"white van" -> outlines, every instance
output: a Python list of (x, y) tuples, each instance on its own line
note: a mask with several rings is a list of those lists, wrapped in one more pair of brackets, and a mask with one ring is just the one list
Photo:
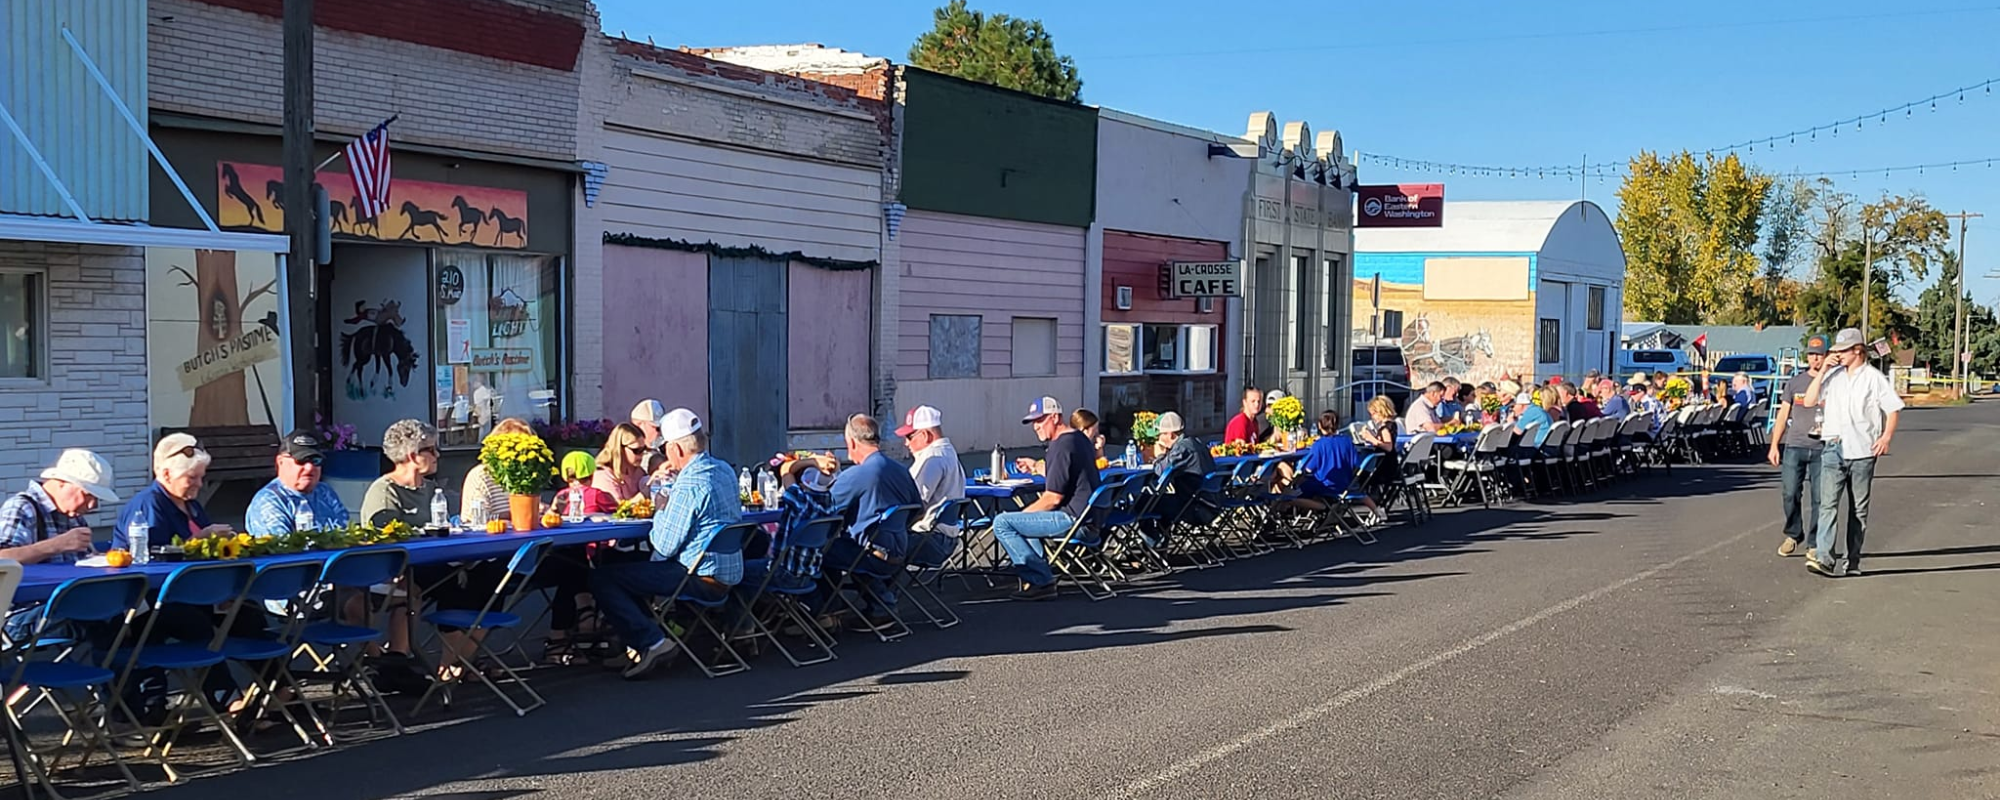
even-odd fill
[(1662, 349), (1622, 349), (1617, 352), (1616, 361), (1618, 375), (1623, 379), (1636, 372), (1644, 372), (1648, 374), (1658, 371), (1671, 374), (1687, 369), (1688, 363), (1685, 354), (1678, 350)]

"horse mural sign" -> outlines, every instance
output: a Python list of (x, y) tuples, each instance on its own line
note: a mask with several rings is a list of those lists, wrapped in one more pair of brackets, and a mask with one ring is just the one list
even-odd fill
[[(525, 191), (397, 179), (391, 184), (389, 209), (379, 218), (362, 217), (347, 175), (321, 171), (316, 180), (330, 191), (329, 224), (335, 236), (372, 241), (474, 246), (501, 249), (527, 248), (527, 195)], [(256, 232), (284, 233), (282, 169), (276, 166), (237, 162), (218, 162), (217, 224), (225, 229)]]

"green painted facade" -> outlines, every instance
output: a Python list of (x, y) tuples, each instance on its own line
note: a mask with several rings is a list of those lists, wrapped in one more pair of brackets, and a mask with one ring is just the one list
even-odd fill
[(1094, 218), (1097, 132), (1097, 113), (1093, 107), (1044, 99), (1016, 91), (974, 83), (914, 68), (903, 67), (904, 88), (901, 202), (913, 209), (1088, 228)]

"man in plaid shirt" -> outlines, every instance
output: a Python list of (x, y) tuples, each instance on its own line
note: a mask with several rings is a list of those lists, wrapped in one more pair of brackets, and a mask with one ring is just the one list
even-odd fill
[(686, 583), (691, 591), (724, 592), (742, 581), (744, 566), (740, 551), (723, 556), (706, 553), (716, 534), (740, 520), (742, 511), (732, 467), (706, 451), (709, 442), (698, 417), (688, 409), (675, 409), (660, 423), (668, 460), (679, 473), (666, 505), (655, 514), (650, 537), (652, 560), (603, 565), (594, 571), (590, 589), (601, 612), (628, 646), (630, 664), (623, 672), (628, 679), (643, 676), (675, 651), (676, 643), (661, 630), (649, 609), (653, 597), (672, 595), (680, 589), (689, 573), (705, 579)]
[(113, 480), (109, 464), (89, 450), (73, 449), (64, 451), (55, 465), (42, 472), (39, 480), (0, 505), (0, 557), (26, 564), (48, 563), (71, 564), (92, 550), (92, 534), (83, 517), (103, 503), (117, 503), (120, 497), (107, 487)]

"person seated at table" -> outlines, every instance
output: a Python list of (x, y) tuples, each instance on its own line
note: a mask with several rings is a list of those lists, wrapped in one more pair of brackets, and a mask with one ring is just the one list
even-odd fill
[(592, 486), (609, 494), (620, 503), (646, 492), (650, 473), (644, 465), (653, 448), (648, 446), (645, 432), (639, 426), (629, 423), (620, 423), (612, 429), (596, 458), (598, 469), (592, 478)]
[[(432, 480), (439, 464), (438, 434), (433, 427), (417, 419), (403, 419), (388, 426), (382, 437), (383, 454), (392, 464), (391, 471), (376, 480), (366, 489), (359, 513), (361, 521), (379, 528), (397, 520), (417, 530), (430, 523), (429, 507), (440, 487)], [(391, 680), (403, 688), (421, 689), (420, 675), (411, 680), (404, 668), (411, 655), (410, 609), (423, 607), (418, 586), (428, 585), (423, 579), (437, 568), (424, 568), (414, 583), (405, 578), (392, 587), (388, 604), (401, 610), (388, 618), (388, 652), (399, 657), (394, 665), (385, 664), (383, 669), (394, 676)], [(358, 622), (368, 618), (360, 597), (348, 600), (342, 609), (349, 621)]]
[(1459, 384), (1455, 390), (1448, 385), (1447, 389), (1449, 400), (1445, 405), (1452, 412), (1446, 421), (1475, 425), (1481, 422), (1483, 412), (1477, 404), (1477, 388), (1470, 384)]
[(1274, 434), (1273, 425), (1262, 418), (1265, 405), (1264, 392), (1254, 387), (1246, 387), (1240, 402), (1240, 413), (1231, 418), (1225, 428), (1223, 443), (1239, 443), (1254, 445), (1270, 440)]
[(1100, 419), (1096, 413), (1086, 408), (1079, 408), (1071, 413), (1069, 419), (1071, 427), (1083, 433), (1092, 442), (1097, 459), (1107, 459), (1105, 448), (1106, 440), (1100, 429)]
[(128, 501), (115, 524), (111, 543), (112, 549), (130, 549), (129, 532), (133, 524), (149, 525), (149, 547), (165, 546), (175, 538), (186, 540), (231, 532), (230, 525), (213, 523), (198, 498), (211, 458), (194, 437), (184, 433), (175, 433), (162, 438), (153, 451), (152, 463), (155, 480)]
[(1441, 422), (1454, 422), (1459, 420), (1465, 409), (1465, 400), (1468, 395), (1461, 393), (1469, 387), (1455, 377), (1447, 377), (1442, 380), (1443, 390), (1437, 412)]
[[(1021, 423), (1033, 426), (1037, 439), (1047, 443), (1045, 484), (1042, 494), (1020, 511), (996, 515), (992, 529), (995, 539), (1013, 563), (1022, 582), (1013, 599), (1040, 600), (1056, 596), (1056, 579), (1042, 551), (1043, 540), (1064, 537), (1088, 508), (1090, 496), (1101, 480), (1094, 463), (1094, 449), (1088, 439), (1065, 422), (1059, 402), (1051, 397), (1043, 397), (1031, 404)], [(1246, 394), (1246, 410), (1251, 408)]]
[(690, 572), (699, 579), (688, 583), (689, 590), (719, 597), (741, 582), (744, 570), (741, 553), (707, 555), (708, 545), (721, 530), (741, 520), (742, 511), (734, 468), (709, 452), (709, 438), (698, 415), (679, 407), (666, 414), (660, 424), (667, 465), (678, 474), (665, 503), (655, 514), (649, 536), (652, 559), (600, 565), (593, 573), (589, 586), (602, 614), (627, 646), (628, 664), (622, 672), (627, 679), (638, 679), (657, 667), (676, 651), (677, 644), (660, 629), (648, 608), (653, 597), (676, 593)]
[[(586, 654), (578, 652), (578, 640), (593, 639), (596, 632), (594, 602), (588, 591), (590, 544), (554, 548), (547, 556), (533, 577), (533, 586), (550, 588), (549, 629), (544, 641), (542, 663), (552, 666), (567, 666), (584, 663)], [(583, 451), (571, 451), (562, 460), (558, 471), (566, 487), (558, 492), (549, 508), (568, 518), (615, 512), (618, 504), (609, 494), (590, 485), (598, 463), (593, 455)]]
[(1392, 456), (1397, 452), (1397, 417), (1393, 401), (1385, 395), (1377, 395), (1368, 401), (1367, 408), (1371, 420), (1359, 430), (1360, 444)]
[(90, 450), (71, 449), (63, 451), (55, 464), (41, 472), (38, 480), (0, 504), (0, 557), (24, 564), (71, 564), (93, 551), (92, 533), (84, 517), (103, 503), (120, 503), (120, 497), (109, 487), (114, 481), (110, 463)]
[[(1196, 502), (1205, 476), (1217, 470), (1208, 446), (1198, 438), (1186, 434), (1184, 418), (1175, 411), (1168, 411), (1157, 417), (1156, 428), (1159, 435), (1155, 445), (1154, 473), (1159, 474), (1173, 473), (1173, 477), (1168, 485), (1171, 491), (1159, 496), (1157, 508), (1160, 523), (1169, 524), (1181, 517), (1183, 510)], [(1198, 523), (1205, 523), (1209, 517), (1200, 506), (1186, 512)]]
[[(460, 516), (466, 525), (497, 519), (506, 519), (511, 515), (510, 493), (506, 487), (492, 478), (483, 463), (474, 464), (464, 479), (460, 498)], [(495, 424), (486, 438), (506, 434), (536, 435), (530, 424), (520, 418), (506, 418)]]
[(640, 432), (639, 440), (646, 449), (640, 461), (641, 471), (648, 476), (668, 474), (670, 470), (661, 450), (665, 443), (661, 433), (661, 425), (669, 410), (659, 400), (648, 398), (638, 402), (629, 416), (629, 423)]
[(1584, 400), (1571, 384), (1564, 383), (1556, 386), (1557, 403), (1562, 410), (1563, 418), (1576, 422), (1585, 421), (1596, 417), (1595, 408), (1585, 404)]
[[(907, 523), (892, 519), (877, 523), (884, 511), (899, 505), (923, 505), (923, 498), (910, 472), (881, 451), (880, 426), (872, 417), (859, 413), (849, 418), (844, 429), (845, 447), (853, 466), (838, 473), (829, 493), (835, 510), (847, 523), (845, 535), (835, 538), (824, 553), (827, 562), (843, 570), (860, 560), (874, 570), (891, 573), (905, 561), (908, 545)], [(889, 623), (897, 599), (892, 582), (886, 585), (871, 578), (855, 576), (867, 581), (886, 608), (875, 607), (875, 599), (863, 595), (865, 617), (852, 622), (852, 629), (872, 632)], [(823, 455), (819, 467), (825, 472), (834, 467), (831, 458)]]
[(1757, 402), (1753, 381), (1747, 372), (1739, 371), (1733, 376), (1730, 397), (1731, 402), (1747, 407), (1755, 406)]
[(909, 471), (924, 504), (924, 513), (911, 524), (909, 545), (912, 559), (918, 563), (938, 563), (949, 557), (956, 548), (960, 528), (957, 520), (945, 521), (940, 517), (965, 497), (966, 478), (963, 466), (952, 443), (941, 431), (942, 413), (932, 406), (917, 406), (907, 414), (903, 425), (896, 428), (896, 434), (903, 438), (914, 459)]
[(565, 486), (555, 496), (549, 508), (566, 517), (573, 518), (596, 514), (610, 514), (617, 510), (618, 502), (611, 494), (592, 485), (598, 469), (598, 463), (592, 454), (582, 451), (572, 451), (564, 456), (559, 469), (561, 479)]
[(1632, 413), (1629, 401), (1619, 390), (1616, 382), (1609, 379), (1602, 379), (1597, 383), (1596, 388), (1600, 412), (1603, 417), (1622, 420)]
[(349, 513), (335, 491), (323, 482), (323, 444), (317, 435), (308, 430), (297, 430), (286, 436), (275, 459), (276, 476), (254, 495), (246, 512), (246, 531), (254, 536), (279, 535), (299, 530), (315, 530), (346, 527), (349, 523)]
[[(1360, 465), (1359, 448), (1340, 423), (1338, 414), (1330, 409), (1321, 413), (1316, 422), (1320, 435), (1308, 449), (1293, 483), (1300, 493), (1299, 498), (1291, 502), (1296, 506), (1316, 511), (1326, 511), (1347, 492)], [(1372, 496), (1363, 493), (1361, 499), (1368, 512), (1367, 523), (1374, 524), (1383, 517)]]

